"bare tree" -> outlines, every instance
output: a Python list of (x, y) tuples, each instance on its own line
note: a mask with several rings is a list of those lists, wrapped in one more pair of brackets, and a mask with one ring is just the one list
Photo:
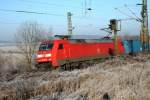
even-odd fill
[(25, 21), (27, 22), (22, 23), (18, 29), (17, 35), (16, 33), (15, 36), (15, 40), (18, 44), (17, 46), (21, 51), (22, 52), (26, 62), (27, 66), (28, 67), (26, 67), (29, 72), (32, 68), (32, 57), (34, 53), (35, 55), (36, 49), (36, 48), (39, 42), (42, 38), (42, 34), (40, 34), (44, 31), (43, 30), (37, 22), (29, 21)]
[(42, 38), (45, 40), (52, 40), (53, 38), (53, 29), (54, 28), (50, 27), (46, 30), (48, 31), (43, 31)]

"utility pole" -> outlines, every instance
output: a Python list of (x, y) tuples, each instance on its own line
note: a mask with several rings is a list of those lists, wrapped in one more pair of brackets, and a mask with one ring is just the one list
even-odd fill
[(67, 14), (68, 28), (68, 35), (72, 35), (72, 29), (73, 31), (72, 24), (72, 19), (71, 21), (72, 14), (73, 13), (69, 12)]
[(114, 36), (114, 45), (115, 55), (117, 56), (119, 54), (118, 43), (118, 37), (117, 32), (121, 30), (121, 22), (120, 25), (120, 29), (118, 28), (118, 24), (120, 20), (115, 19), (111, 19), (110, 22), (109, 27), (111, 30), (112, 32), (113, 30)]
[(140, 4), (142, 7), (141, 15), (142, 19), (141, 26), (141, 31), (140, 36), (142, 44), (142, 51), (149, 51), (150, 47), (149, 49), (149, 37), (148, 24), (148, 13), (147, 4), (147, 0), (142, 0), (142, 4)]

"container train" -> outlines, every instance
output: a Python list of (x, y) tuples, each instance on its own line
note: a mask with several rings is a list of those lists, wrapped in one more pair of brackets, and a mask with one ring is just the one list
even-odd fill
[[(114, 42), (113, 39), (105, 40), (107, 39), (102, 40), (98, 42), (86, 42), (83, 40), (76, 40), (72, 41), (68, 39), (57, 39), (59, 40), (45, 41), (41, 42), (40, 46), (35, 59), (36, 63), (36, 66), (41, 67), (40, 65), (45, 64), (49, 64), (49, 67), (56, 68), (60, 67), (66, 64), (82, 62), (86, 61), (90, 61), (98, 59), (107, 58), (113, 56), (114, 56), (115, 52)], [(123, 40), (119, 39), (117, 43), (118, 43), (118, 55), (131, 54), (136, 54), (140, 52), (141, 45), (139, 40)]]

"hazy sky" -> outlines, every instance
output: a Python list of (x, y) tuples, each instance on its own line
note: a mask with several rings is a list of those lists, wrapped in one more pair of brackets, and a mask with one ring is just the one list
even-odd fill
[[(137, 3), (141, 3), (143, 1), (141, 0), (86, 0), (86, 8), (92, 7), (92, 10), (85, 13), (85, 0), (0, 0), (0, 40), (13, 40), (14, 35), (17, 31), (17, 29), (21, 23), (25, 21), (32, 20), (36, 21), (41, 24), (44, 28), (48, 30), (50, 27), (53, 31), (53, 33), (58, 34), (67, 34), (67, 18), (66, 16), (68, 11), (71, 11), (73, 14), (72, 21), (75, 28), (73, 32), (73, 33), (78, 35), (80, 34), (89, 35), (87, 34), (94, 35), (98, 35), (96, 34), (102, 35), (106, 35), (106, 33), (102, 31), (100, 31), (100, 27), (101, 28), (107, 27), (109, 20), (114, 18), (121, 19), (130, 18), (124, 14), (122, 14), (118, 11), (113, 8), (118, 8), (123, 12), (129, 15), (134, 17), (130, 11), (131, 10), (138, 16), (140, 17), (140, 13), (141, 9), (140, 6), (136, 6)], [(134, 21), (123, 21), (122, 24), (122, 30), (119, 34), (139, 34), (140, 25), (141, 24), (137, 22), (133, 20)], [(21, 13), (2, 11), (4, 10), (18, 10), (31, 11), (43, 13), (47, 13), (47, 15)], [(128, 9), (123, 5), (128, 5)], [(150, 4), (150, 0), (148, 0), (148, 4)], [(148, 10), (150, 10), (150, 7), (148, 7)]]

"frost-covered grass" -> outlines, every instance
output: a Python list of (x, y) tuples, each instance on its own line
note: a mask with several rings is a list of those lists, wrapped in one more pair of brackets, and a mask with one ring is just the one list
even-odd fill
[(62, 72), (56, 71), (48, 72), (39, 72), (41, 71), (18, 74), (14, 74), (16, 75), (12, 78), (12, 80), (7, 81), (4, 76), (3, 78), (4, 79), (0, 81), (0, 99), (13, 100), (17, 99), (18, 100), (73, 100), (102, 100), (103, 95), (107, 92), (111, 99), (112, 100), (150, 100), (150, 60), (144, 61), (146, 62), (142, 62), (135, 60), (125, 60), (113, 59), (115, 60), (110, 60), (85, 69), (76, 69), (72, 71), (66, 71)]

